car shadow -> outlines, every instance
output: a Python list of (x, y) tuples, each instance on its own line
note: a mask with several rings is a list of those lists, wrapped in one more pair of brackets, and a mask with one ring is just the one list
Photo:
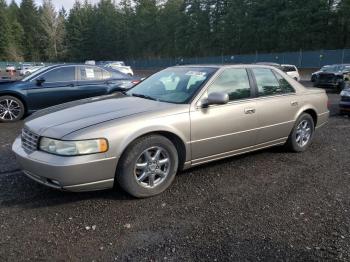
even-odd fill
[(53, 189), (40, 184), (28, 178), (21, 172), (17, 172), (12, 174), (0, 176), (0, 182), (2, 190), (0, 193), (0, 206), (12, 207), (13, 206), (20, 206), (24, 208), (36, 208), (62, 205), (92, 199), (123, 200), (134, 200), (136, 199), (126, 193), (120, 188), (106, 190), (87, 192), (70, 192)]

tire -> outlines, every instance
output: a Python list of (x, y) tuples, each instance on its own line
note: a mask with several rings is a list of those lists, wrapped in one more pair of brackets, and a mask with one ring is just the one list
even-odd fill
[[(116, 181), (126, 192), (135, 197), (142, 198), (154, 196), (163, 192), (170, 186), (174, 179), (178, 169), (179, 162), (178, 153), (175, 147), (171, 141), (164, 137), (159, 135), (150, 135), (138, 139), (131, 144), (123, 154), (118, 165), (116, 177)], [(156, 152), (160, 151), (158, 161), (156, 158)], [(162, 172), (162, 176), (158, 175), (157, 172)], [(168, 158), (168, 162), (164, 161)]]
[[(305, 113), (303, 113), (298, 119), (295, 124), (291, 132), (285, 145), (287, 150), (294, 152), (302, 152), (306, 150), (308, 148), (312, 141), (315, 129), (315, 126), (313, 118), (309, 114)], [(307, 125), (304, 124), (307, 123)]]
[(23, 117), (25, 113), (25, 107), (21, 100), (15, 97), (11, 96), (0, 96), (0, 122), (6, 123), (15, 122), (16, 122), (23, 118)]

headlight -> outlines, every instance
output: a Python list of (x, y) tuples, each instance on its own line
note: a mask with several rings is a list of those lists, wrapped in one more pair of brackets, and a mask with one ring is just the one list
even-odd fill
[(99, 153), (105, 153), (108, 149), (108, 143), (106, 139), (95, 139), (91, 140), (73, 141), (64, 141), (43, 137), (40, 140), (40, 150), (44, 151), (48, 153), (64, 156), (72, 156), (92, 154)]
[(341, 90), (340, 96), (343, 96), (350, 97), (350, 91), (344, 90), (342, 92)]

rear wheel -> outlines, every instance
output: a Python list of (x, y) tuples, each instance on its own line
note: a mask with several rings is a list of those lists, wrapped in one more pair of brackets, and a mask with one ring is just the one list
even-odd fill
[(22, 101), (15, 97), (11, 96), (0, 96), (0, 122), (15, 122), (19, 120), (24, 116), (25, 110), (24, 103), (23, 105)]
[(296, 152), (302, 152), (306, 150), (310, 144), (313, 138), (314, 130), (315, 129), (314, 124), (313, 118), (308, 114), (307, 113), (303, 113), (298, 119), (295, 124), (291, 133), (286, 143), (286, 148), (291, 151)]
[(116, 176), (116, 180), (124, 190), (133, 196), (140, 198), (153, 196), (159, 194), (168, 188), (174, 179), (178, 168), (178, 153), (173, 143), (163, 136), (157, 135), (150, 135), (139, 139), (132, 143), (125, 152), (120, 160)]

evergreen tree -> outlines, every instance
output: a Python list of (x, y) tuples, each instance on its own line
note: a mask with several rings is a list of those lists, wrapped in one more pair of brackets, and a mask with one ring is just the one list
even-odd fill
[(53, 4), (51, 0), (44, 0), (43, 5), (41, 9), (40, 21), (41, 29), (41, 38), (44, 44), (44, 53), (46, 60), (53, 61), (57, 61), (63, 40), (64, 32), (64, 28), (63, 26), (64, 22), (61, 16), (58, 15)]
[(10, 44), (10, 31), (9, 24), (7, 16), (6, 11), (7, 6), (5, 1), (4, 0), (0, 0), (0, 48), (0, 59), (5, 61), (8, 57), (8, 53)]
[(19, 21), (22, 26), (24, 32), (23, 37), (23, 44), (22, 42), (23, 47), (24, 59), (31, 61), (39, 61), (41, 57), (40, 56), (40, 47), (38, 39), (40, 39), (39, 28), (39, 19), (38, 10), (36, 6), (32, 0), (24, 0), (21, 2), (19, 16)]

